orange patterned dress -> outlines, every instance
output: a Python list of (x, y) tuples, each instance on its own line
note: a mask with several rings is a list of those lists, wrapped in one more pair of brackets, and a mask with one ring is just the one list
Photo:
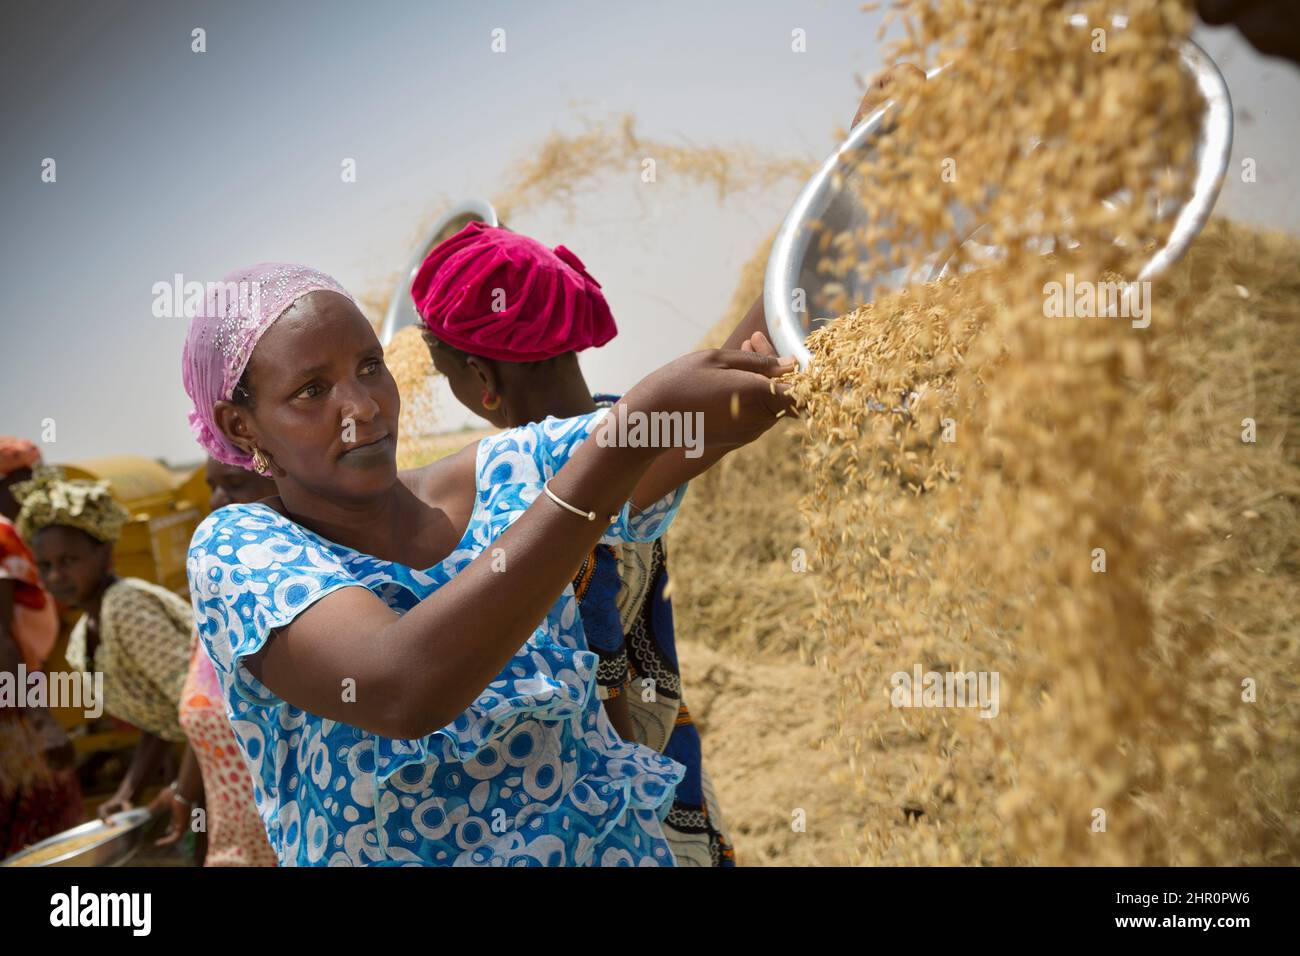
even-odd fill
[(191, 653), (191, 662), (181, 697), (179, 717), (199, 765), (204, 785), (208, 842), (205, 866), (277, 866), (276, 857), (270, 846), (254, 800), (252, 780), (228, 721), (223, 696), (210, 660), (196, 638)]

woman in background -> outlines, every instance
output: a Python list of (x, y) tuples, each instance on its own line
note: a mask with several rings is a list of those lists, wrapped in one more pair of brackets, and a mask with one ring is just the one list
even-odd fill
[[(202, 863), (206, 866), (276, 866), (276, 859), (257, 812), (252, 779), (229, 722), (224, 697), (215, 671), (195, 632), (192, 641), (190, 666), (180, 700), (179, 721), (189, 740), (176, 781), (160, 792), (149, 809), (171, 815), (167, 833), (156, 842), (158, 846), (174, 845), (193, 824), (194, 808), (203, 805), (207, 841)], [(204, 471), (210, 490), (209, 507), (213, 511), (231, 504), (255, 502), (276, 494), (275, 484), (267, 478), (209, 457)]]
[[(617, 404), (617, 395), (593, 395), (579, 366), (577, 351), (609, 342), (618, 331), (600, 287), (577, 256), (562, 245), (552, 250), (531, 238), (474, 221), (431, 251), (413, 279), (411, 291), (433, 362), (461, 404), (501, 429), (555, 417), (580, 415)], [(735, 858), (708, 774), (703, 768), (700, 736), (686, 705), (676, 650), (666, 543), (659, 540), (596, 546), (574, 582), (587, 641), (600, 658), (597, 682), (611, 721), (622, 736), (659, 750), (687, 768), (663, 827), (680, 865), (733, 866)], [(851, 124), (855, 126), (886, 101), (899, 80), (924, 81), (924, 72), (907, 63), (879, 72), (868, 84)], [(721, 347), (776, 355), (765, 336), (766, 320), (760, 295)]]
[[(71, 742), (46, 707), (15, 707), (16, 702), (0, 702), (0, 859), (82, 822), (84, 811)], [(19, 510), (10, 487), (29, 478), (41, 458), (34, 443), (14, 437), (0, 437), (0, 673), (11, 675), (16, 689), (20, 663), (29, 674), (42, 668), (57, 637), (59, 623), (54, 601), (41, 587), (33, 556), (12, 522)]]
[(108, 482), (67, 481), (56, 468), (38, 468), (30, 480), (13, 485), (12, 492), (21, 505), (17, 521), (18, 530), (31, 544), (45, 588), (61, 603), (84, 611), (70, 635), (66, 657), (73, 670), (101, 674), (104, 712), (138, 728), (142, 734), (125, 777), (112, 797), (98, 808), (101, 818), (131, 807), (162, 762), (169, 744), (186, 740), (176, 712), (188, 665), (192, 616), (187, 602), (168, 590), (137, 578), (118, 578), (113, 569), (113, 548), (128, 515), (109, 493)]
[[(619, 397), (593, 395), (578, 364), (578, 350), (606, 344), (618, 331), (599, 284), (576, 255), (562, 245), (554, 249), (504, 228), (472, 222), (430, 252), (412, 282), (412, 293), (434, 364), (462, 405), (500, 428), (512, 428), (553, 417), (566, 418), (613, 406)], [(596, 686), (613, 724), (623, 738), (647, 745), (685, 766), (685, 773), (662, 827), (680, 866), (734, 866), (734, 851), (702, 760), (700, 736), (686, 705), (676, 649), (665, 539), (597, 546), (584, 563), (574, 583), (587, 643), (600, 656)], [(573, 321), (574, 302), (587, 302), (595, 334), (584, 338), (587, 323)]]

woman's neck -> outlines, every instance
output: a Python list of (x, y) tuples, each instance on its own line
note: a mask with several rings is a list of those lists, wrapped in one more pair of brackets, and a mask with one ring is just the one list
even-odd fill
[(292, 520), (328, 540), (367, 554), (383, 557), (389, 553), (397, 531), (409, 522), (411, 514), (404, 486), (398, 481), (387, 492), (372, 499), (352, 500), (324, 497), (297, 486), (281, 483), (279, 497), (271, 500), (278, 503), (280, 511)]
[(104, 597), (107, 591), (118, 579), (117, 575), (110, 571), (101, 580), (89, 600), (82, 606), (82, 610), (94, 620), (98, 622)]
[[(267, 500), (267, 504), (322, 538), (363, 554), (412, 568), (421, 569), (432, 567), (452, 551), (465, 530), (455, 525), (449, 508), (422, 500), (399, 479), (382, 497), (362, 502), (348, 502), (335, 499), (326, 500), (298, 489), (283, 488), (279, 497)], [(469, 482), (460, 498), (472, 498), (472, 473), (466, 478)]]
[(577, 364), (575, 355), (571, 365), (558, 371), (549, 369), (533, 374), (522, 369), (508, 384), (504, 396), (508, 424), (512, 427), (540, 421), (549, 416), (568, 418), (590, 413), (598, 407)]
[(101, 581), (93, 595), (82, 607), (87, 622), (86, 633), (86, 653), (87, 661), (93, 663), (100, 642), (101, 630), (100, 625), (103, 600), (107, 590), (119, 579), (115, 573), (109, 572)]

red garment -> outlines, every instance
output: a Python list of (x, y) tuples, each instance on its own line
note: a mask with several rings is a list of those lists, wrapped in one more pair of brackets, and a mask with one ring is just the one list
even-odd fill
[[(52, 769), (47, 758), (48, 748), (67, 741), (47, 711), (0, 707), (0, 859), (83, 822), (84, 810), (77, 776), (73, 768)], [(54, 600), (42, 589), (33, 557), (11, 522), (0, 515), (0, 578), (14, 581), (14, 608), (9, 630), (29, 671), (40, 670), (59, 632)]]
[(552, 250), (537, 241), (503, 228), (473, 222), (432, 250), (418, 270), (410, 288), (415, 307), (430, 332), (441, 342), (476, 356), (511, 362), (538, 361), (568, 352), (604, 345), (617, 334), (617, 328), (599, 283), (588, 274), (581, 260), (563, 245)]
[(11, 632), (29, 672), (40, 669), (50, 652), (57, 637), (59, 625), (54, 602), (42, 587), (33, 556), (21, 538), (12, 522), (0, 514), (0, 579), (14, 580), (14, 618), (11, 622)]
[(22, 709), (0, 708), (0, 859), (9, 856), (31, 845), (84, 822), (84, 809), (76, 773), (72, 768), (55, 770), (48, 765), (43, 748), (48, 742), (47, 737)]

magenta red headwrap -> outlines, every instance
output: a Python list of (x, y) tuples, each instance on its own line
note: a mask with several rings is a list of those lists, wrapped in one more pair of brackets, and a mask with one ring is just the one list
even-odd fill
[(597, 281), (589, 275), (580, 259), (563, 245), (552, 250), (537, 241), (503, 228), (474, 221), (430, 251), (413, 279), (411, 289), (415, 307), (428, 329), (438, 340), (470, 354), (507, 362), (537, 361), (607, 343), (618, 333), (615, 322)]
[(252, 457), (227, 439), (215, 422), (214, 407), (219, 400), (229, 401), (261, 336), (296, 300), (312, 292), (330, 291), (352, 298), (332, 277), (308, 267), (284, 263), (267, 262), (236, 270), (206, 290), (203, 310), (192, 319), (183, 352), (183, 385), (194, 405), (188, 419), (197, 440), (214, 459), (251, 470)]

